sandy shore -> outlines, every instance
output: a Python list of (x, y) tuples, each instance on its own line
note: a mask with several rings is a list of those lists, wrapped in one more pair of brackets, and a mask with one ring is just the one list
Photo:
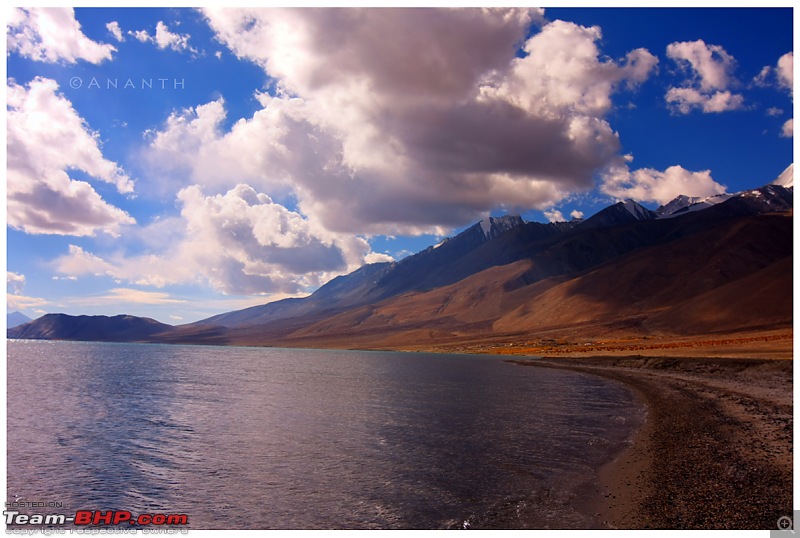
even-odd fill
[(632, 387), (646, 405), (647, 417), (644, 425), (636, 434), (632, 447), (599, 472), (600, 483), (588, 501), (592, 511), (603, 526), (611, 528), (734, 529), (774, 529), (779, 517), (792, 514), (793, 425), (792, 360), (619, 357), (605, 356), (564, 359), (511, 360), (516, 363), (577, 370), (621, 381)]

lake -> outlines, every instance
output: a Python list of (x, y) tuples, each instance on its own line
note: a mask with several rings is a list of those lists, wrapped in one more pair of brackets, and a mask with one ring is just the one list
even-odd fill
[(64, 510), (127, 510), (134, 513), (187, 514), (192, 529), (407, 529), (476, 528), (584, 528), (598, 525), (586, 504), (598, 467), (620, 452), (643, 419), (643, 410), (625, 385), (586, 374), (510, 364), (497, 357), (411, 353), (8, 340), (7, 365), (7, 499), (62, 504)]

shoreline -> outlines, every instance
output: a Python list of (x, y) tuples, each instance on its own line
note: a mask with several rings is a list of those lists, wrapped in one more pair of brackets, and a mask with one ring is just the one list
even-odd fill
[(597, 471), (598, 484), (589, 494), (588, 507), (604, 528), (639, 529), (776, 529), (779, 516), (792, 515), (793, 446), (792, 360), (772, 360), (630, 357), (595, 357), (544, 359), (506, 359), (518, 365), (570, 369), (625, 383), (645, 405), (646, 419), (633, 437), (631, 446)]

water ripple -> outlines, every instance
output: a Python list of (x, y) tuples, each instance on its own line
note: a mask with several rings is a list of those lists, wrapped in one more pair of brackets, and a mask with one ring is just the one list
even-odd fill
[(576, 491), (621, 446), (642, 418), (629, 390), (617, 384), (577, 373), (511, 366), (494, 358), (413, 354), (22, 341), (8, 341), (8, 496), (64, 503), (66, 509), (122, 509), (137, 512), (187, 513), (192, 528), (329, 529), (591, 526), (591, 515), (583, 513)]

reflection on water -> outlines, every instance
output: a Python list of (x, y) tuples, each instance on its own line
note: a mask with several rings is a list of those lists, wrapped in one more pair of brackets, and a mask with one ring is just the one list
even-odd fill
[(594, 525), (575, 493), (593, 474), (594, 469), (620, 448), (642, 416), (627, 388), (601, 379), (571, 372), (515, 366), (490, 357), (396, 353), (19, 341), (8, 341), (8, 499), (63, 502), (65, 509), (126, 510), (136, 513), (187, 513), (191, 528), (441, 528), (485, 525), (499, 527), (582, 527)]

